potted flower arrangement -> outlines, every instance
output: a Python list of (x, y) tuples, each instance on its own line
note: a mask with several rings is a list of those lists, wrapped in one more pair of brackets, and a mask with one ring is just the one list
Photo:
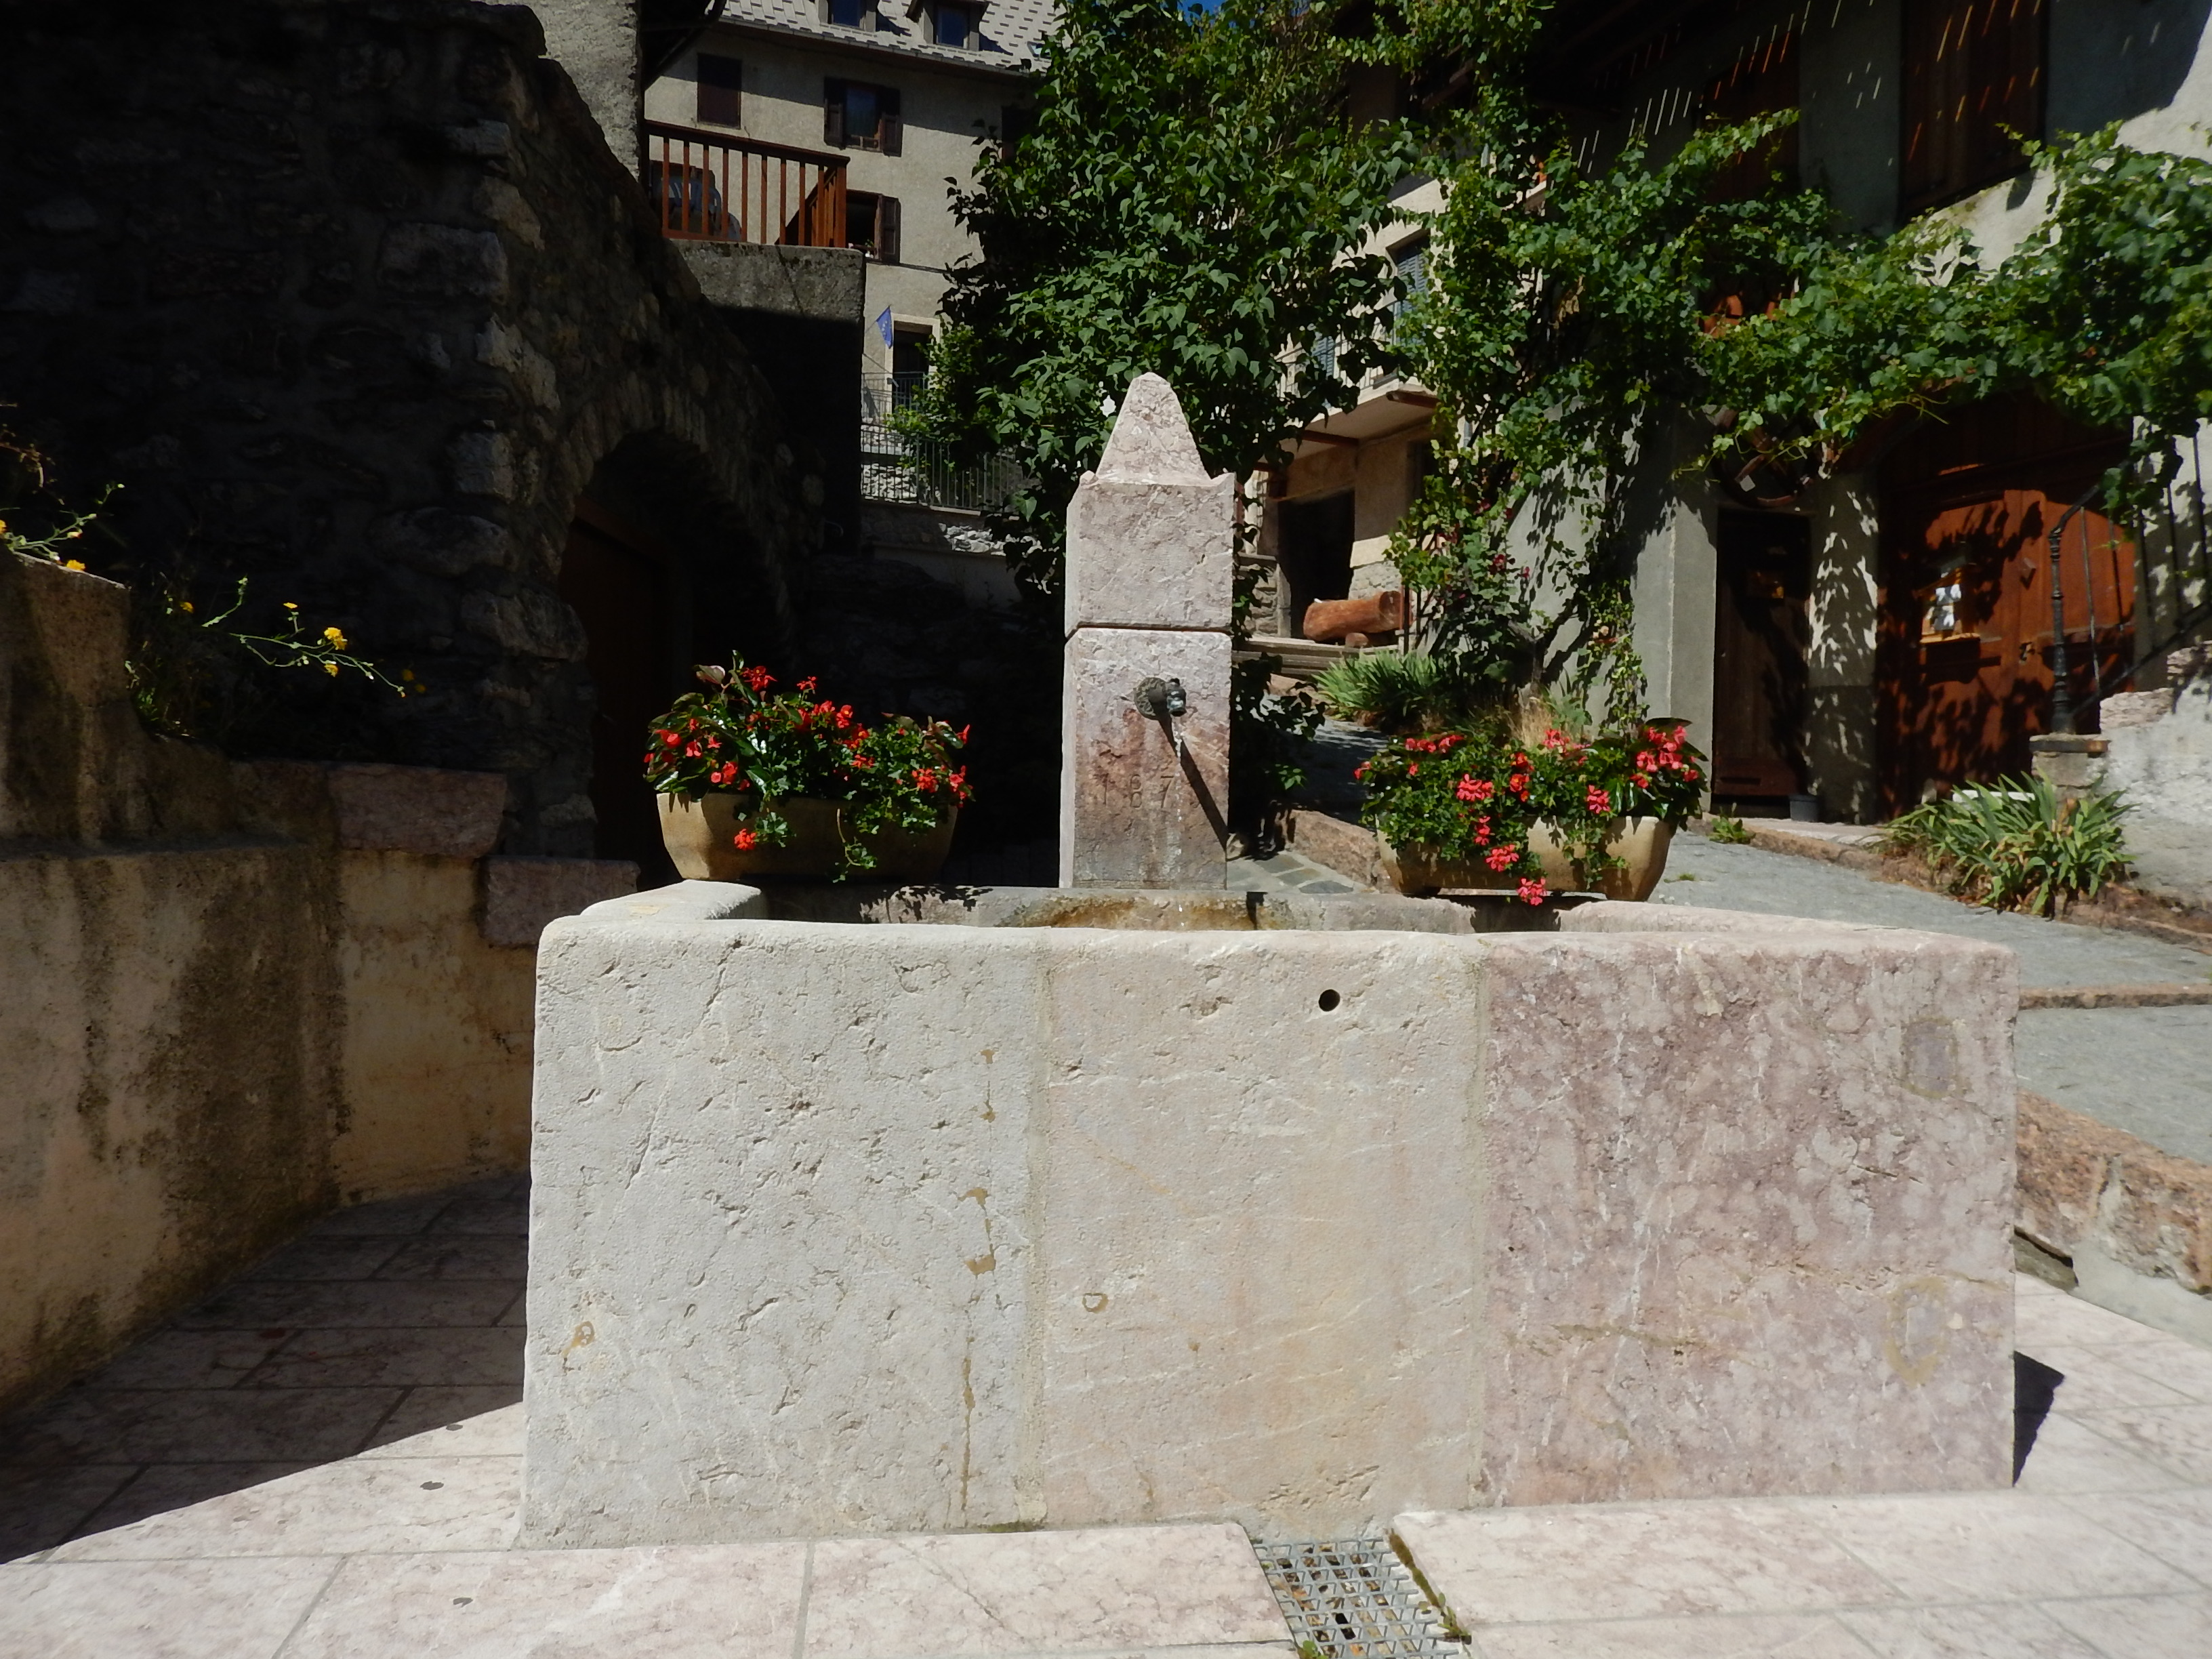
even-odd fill
[(1697, 810), (1701, 799), (1704, 757), (1684, 738), (1679, 722), (1650, 720), (1629, 732), (1579, 742), (1553, 728), (1531, 744), (1503, 732), (1456, 731), (1400, 739), (1359, 769), (1370, 793), (1362, 817), (1382, 839), (1385, 868), (1402, 892), (1431, 892), (1443, 889), (1510, 889), (1532, 905), (1565, 887), (1601, 890), (1610, 897), (1642, 900), (1657, 883), (1673, 832)]
[(814, 679), (801, 679), (792, 691), (773, 694), (774, 678), (765, 669), (734, 659), (729, 669), (706, 665), (696, 672), (706, 690), (686, 694), (652, 725), (644, 774), (658, 793), (664, 839), (679, 873), (691, 879), (843, 878), (864, 872), (891, 882), (933, 880), (949, 852), (958, 807), (972, 797), (964, 768), (953, 763), (968, 734), (941, 722), (897, 718), (872, 727), (855, 720), (852, 706), (819, 698)]

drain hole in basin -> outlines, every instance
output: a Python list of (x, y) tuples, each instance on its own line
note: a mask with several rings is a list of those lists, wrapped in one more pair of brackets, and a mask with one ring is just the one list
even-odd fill
[(1318, 998), (1318, 1006), (1323, 1012), (1332, 1012), (1340, 1005), (1341, 998), (1339, 993), (1333, 988), (1324, 990)]

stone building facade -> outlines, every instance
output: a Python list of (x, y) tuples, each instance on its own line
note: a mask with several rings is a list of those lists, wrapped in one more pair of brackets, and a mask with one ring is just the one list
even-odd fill
[[(501, 772), (510, 779), (503, 850), (567, 855), (613, 853), (593, 804), (593, 726), (609, 720), (608, 661), (659, 697), (690, 663), (738, 650), (781, 663), (798, 650), (794, 584), (821, 547), (825, 481), (727, 316), (708, 301), (523, 9), (434, 0), (203, 0), (154, 9), (96, 0), (64, 8), (0, 0), (0, 100), (10, 162), (0, 178), (0, 418), (52, 454), (70, 497), (122, 483), (92, 562), (147, 586), (167, 580), (207, 602), (249, 579), (243, 621), (273, 625), (285, 600), (428, 690), (403, 702), (359, 682), (295, 677), (254, 736), (260, 750)], [(616, 603), (579, 594), (568, 550), (589, 498)]]

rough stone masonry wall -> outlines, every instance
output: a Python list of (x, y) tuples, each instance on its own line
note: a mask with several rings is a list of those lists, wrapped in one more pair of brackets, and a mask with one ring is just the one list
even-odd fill
[(581, 628), (554, 587), (574, 499), (611, 453), (635, 496), (668, 502), (690, 592), (756, 653), (788, 641), (792, 568), (816, 546), (822, 479), (785, 443), (771, 392), (672, 249), (523, 8), (431, 0), (0, 1), (0, 398), (7, 422), (49, 445), (74, 495), (121, 480), (115, 520), (125, 543), (93, 554), (121, 574), (181, 562), (214, 589), (247, 574), (256, 621), (293, 599), (387, 665), (411, 667), (433, 690), (403, 704), (349, 684), (301, 693), (265, 748), (505, 772), (513, 782), (502, 845), (511, 853), (589, 854), (589, 694)]

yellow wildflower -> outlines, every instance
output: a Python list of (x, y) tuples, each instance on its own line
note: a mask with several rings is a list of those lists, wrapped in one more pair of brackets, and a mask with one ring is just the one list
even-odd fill
[(337, 626), (331, 626), (323, 630), (323, 636), (335, 649), (343, 650), (347, 647), (348, 641), (341, 630)]
[(412, 670), (402, 670), (401, 676), (402, 680), (411, 682), (416, 678)]
[(179, 608), (185, 614), (191, 615), (195, 613), (195, 608), (193, 603), (188, 600), (179, 601)]
[(325, 662), (324, 665), (327, 674), (332, 677), (337, 677), (339, 672), (339, 665), (333, 662)]
[(81, 571), (87, 568), (82, 561), (71, 559), (64, 562), (66, 568)]
[(283, 607), (288, 611), (296, 612), (300, 608), (295, 602), (285, 601)]
[(3, 519), (0, 519), (0, 535), (3, 535), (7, 533), (7, 523)]

